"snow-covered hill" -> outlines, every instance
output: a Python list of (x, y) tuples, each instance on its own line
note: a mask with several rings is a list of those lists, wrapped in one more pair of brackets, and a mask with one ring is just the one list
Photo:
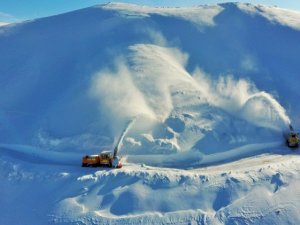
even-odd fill
[(4, 22), (0, 22), (0, 26), (8, 25), (9, 23)]
[[(300, 223), (297, 215), (300, 199), (296, 187), (300, 181), (298, 174), (300, 160), (296, 152), (290, 155), (291, 151), (284, 146), (283, 134), (291, 122), (295, 128), (300, 127), (299, 85), (300, 13), (268, 6), (233, 3), (185, 8), (154, 8), (143, 6), (110, 3), (55, 16), (0, 27), (0, 83), (1, 87), (0, 106), (0, 175), (1, 179), (0, 218), (0, 224), (43, 224), (47, 223), (68, 224), (101, 224), (105, 223), (128, 224), (179, 223), (218, 224), (249, 223), (256, 224), (263, 218), (265, 224)], [(80, 167), (82, 155), (113, 148), (114, 143), (130, 119), (135, 121), (126, 136), (120, 152), (124, 157), (124, 169), (111, 171), (90, 169), (84, 170)], [(30, 201), (34, 206), (29, 208)], [(209, 166), (230, 163), (219, 166)]]

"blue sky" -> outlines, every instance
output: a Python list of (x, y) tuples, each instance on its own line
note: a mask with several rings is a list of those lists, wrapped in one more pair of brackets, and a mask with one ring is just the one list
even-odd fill
[[(121, 0), (117, 1), (107, 0), (28, 0), (24, 1), (16, 0), (0, 0), (0, 22), (16, 22), (29, 19), (44, 17), (58, 14), (74, 10), (108, 2), (123, 2), (139, 4), (157, 6), (186, 6), (206, 4), (212, 4), (226, 2), (231, 1), (236, 2), (236, 0), (179, 0)], [(300, 11), (300, 0), (275, 0), (247, 1), (241, 0), (240, 2), (247, 2), (264, 4), (275, 5), (279, 7), (291, 9)]]

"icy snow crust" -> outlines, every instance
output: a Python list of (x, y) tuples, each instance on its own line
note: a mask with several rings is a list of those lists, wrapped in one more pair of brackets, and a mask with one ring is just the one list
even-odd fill
[[(0, 191), (0, 224), (226, 224), (299, 224), (299, 159), (297, 151), (293, 152), (285, 147), (283, 135), (292, 121), (295, 128), (300, 127), (299, 84), (298, 80), (300, 68), (298, 57), (300, 51), (298, 21), (299, 13), (271, 7), (229, 3), (213, 6), (202, 6), (187, 8), (155, 8), (124, 4), (107, 4), (56, 16), (0, 27), (0, 83), (1, 87), (0, 106)], [(123, 157), (124, 167), (119, 170), (81, 168), (81, 156), (112, 149), (122, 131), (130, 120), (134, 120), (120, 148), (120, 153)]]

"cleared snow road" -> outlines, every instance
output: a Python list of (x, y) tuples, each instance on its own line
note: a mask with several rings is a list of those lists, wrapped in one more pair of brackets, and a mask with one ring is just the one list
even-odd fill
[[(250, 162), (249, 166), (253, 165), (252, 161), (255, 159), (255, 165), (265, 163), (271, 160), (275, 160), (279, 157), (284, 158), (284, 157), (298, 156), (298, 150), (294, 151), (282, 145), (281, 142), (272, 142), (270, 143), (263, 143), (247, 145), (224, 152), (207, 155), (205, 155), (199, 152), (189, 152), (166, 155), (131, 155), (125, 156), (123, 160), (125, 164), (145, 164), (149, 166), (162, 167), (166, 167), (182, 169), (206, 168), (212, 166), (217, 166), (221, 164), (227, 164), (231, 162), (238, 161), (235, 163), (240, 163), (244, 166), (247, 165), (248, 159)], [(83, 154), (78, 153), (64, 152), (49, 151), (30, 146), (5, 144), (0, 144), (0, 148), (2, 153), (10, 157), (16, 158), (36, 164), (45, 163), (50, 164), (80, 166)]]

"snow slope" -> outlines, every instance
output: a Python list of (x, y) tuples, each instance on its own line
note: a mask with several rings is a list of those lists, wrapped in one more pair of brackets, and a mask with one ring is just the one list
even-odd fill
[[(67, 160), (73, 158), (74, 154), (62, 156), (44, 155), (43, 157), (50, 156), (50, 160), (44, 161), (34, 154), (34, 150), (28, 147), (6, 146), (1, 146), (2, 154), (0, 163), (2, 168), (0, 174), (2, 182), (0, 184), (2, 195), (0, 200), (1, 206), (1, 224), (125, 224), (261, 224), (299, 224), (299, 190), (298, 186), (300, 181), (299, 172), (300, 161), (299, 154), (287, 153), (287, 149), (270, 147), (272, 154), (267, 154), (213, 167), (205, 167), (200, 169), (186, 170), (152, 167), (142, 164), (135, 164), (125, 163), (121, 170), (100, 169), (90, 168), (83, 170), (77, 165), (68, 165), (50, 162), (54, 158)], [(15, 152), (26, 151), (27, 156), (19, 157), (8, 150)]]
[[(299, 161), (297, 152), (292, 153), (284, 145), (283, 135), (291, 122), (295, 128), (300, 127), (299, 82), (300, 65), (298, 61), (300, 32), (298, 20), (300, 13), (267, 6), (235, 3), (185, 8), (156, 8), (126, 4), (114, 4), (110, 3), (55, 16), (0, 27), (0, 84), (1, 88), (0, 105), (0, 143), (1, 191), (0, 205), (5, 206), (0, 209), (0, 224), (105, 224), (151, 224), (156, 223), (195, 224), (256, 224), (263, 218), (265, 224), (299, 223), (297, 215), (299, 195), (297, 190)], [(127, 132), (120, 150), (125, 165), (122, 170), (91, 169), (83, 170), (80, 166), (81, 155), (96, 153), (104, 149), (112, 149), (122, 131), (131, 119), (135, 121)], [(34, 202), (34, 207), (27, 208), (29, 202)]]
[(5, 22), (0, 22), (0, 26), (4, 26), (10, 24)]

